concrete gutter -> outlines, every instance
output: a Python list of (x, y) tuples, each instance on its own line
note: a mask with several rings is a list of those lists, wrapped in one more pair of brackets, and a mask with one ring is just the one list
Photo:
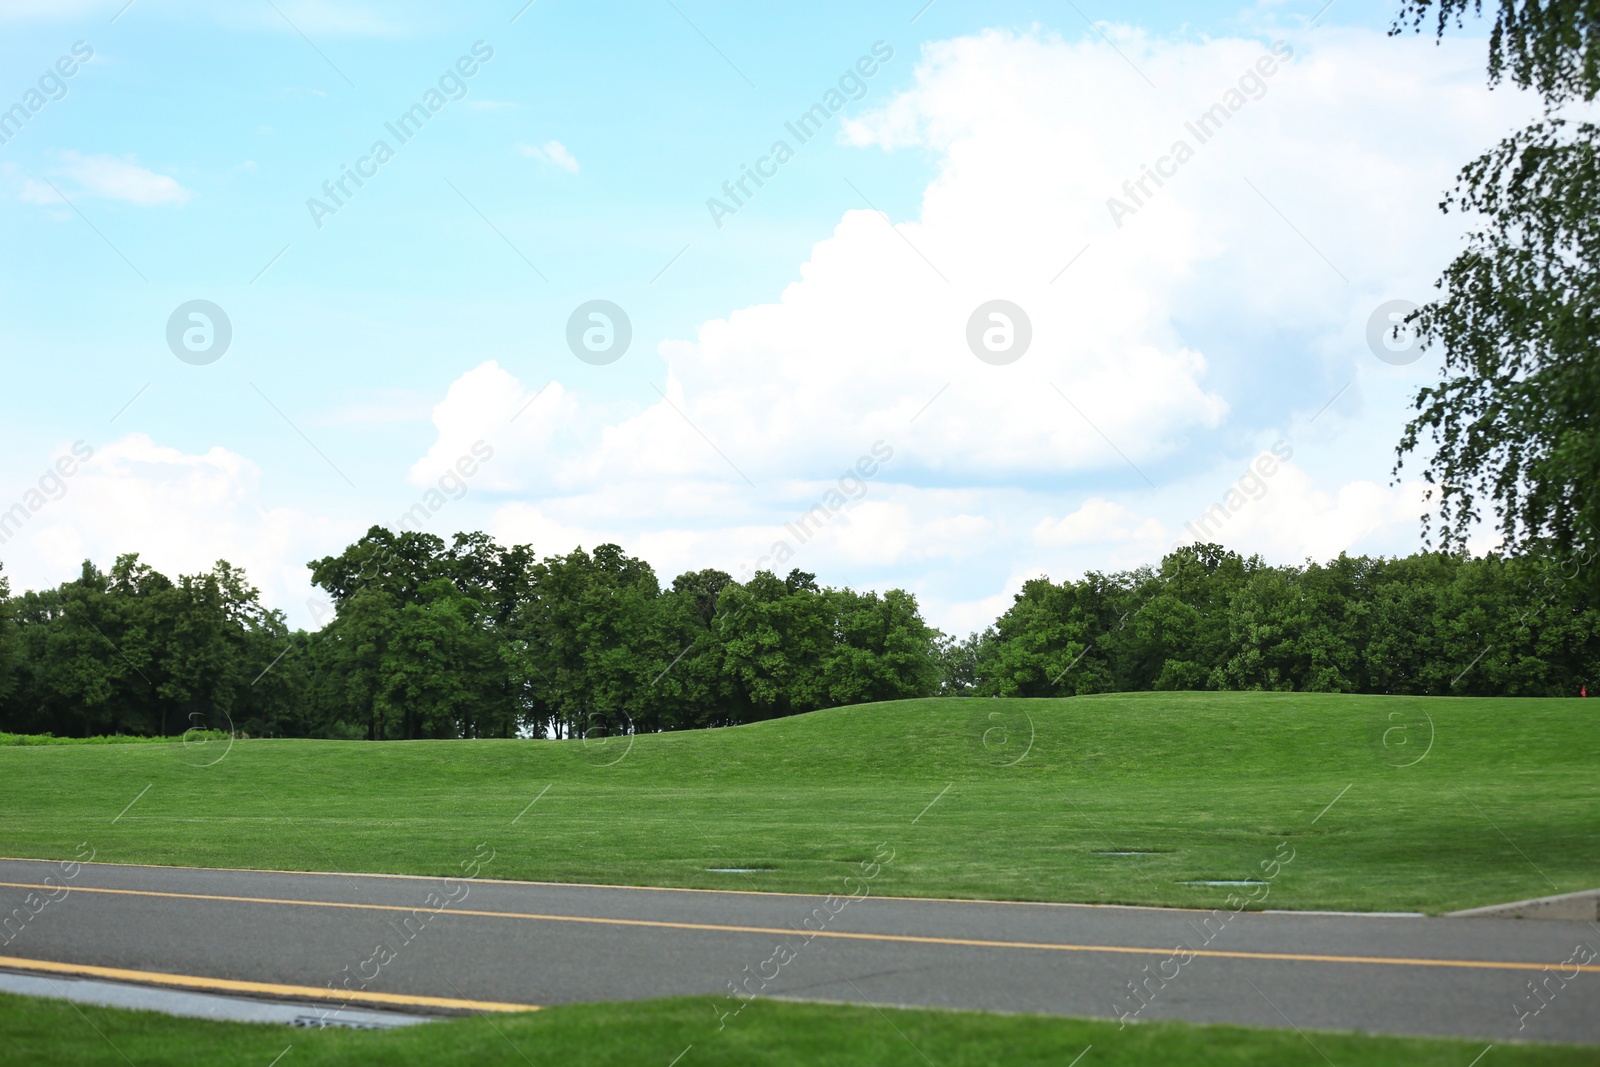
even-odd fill
[(1600, 920), (1600, 889), (1589, 890), (1483, 907), (1448, 913), (1448, 917), (1529, 919), (1594, 921)]

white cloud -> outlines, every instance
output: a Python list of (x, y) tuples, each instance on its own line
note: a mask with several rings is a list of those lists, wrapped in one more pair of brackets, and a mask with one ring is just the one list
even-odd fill
[(580, 546), (592, 549), (595, 545), (616, 539), (591, 529), (568, 525), (546, 514), (533, 504), (515, 503), (502, 508), (496, 515), (490, 532), (503, 544), (531, 544), (544, 554), (560, 554)]
[(139, 166), (132, 158), (122, 159), (107, 155), (84, 156), (72, 151), (60, 153), (64, 172), (83, 193), (103, 198), (120, 200), (142, 206), (171, 203), (184, 204), (193, 194), (172, 178)]
[(1034, 528), (1033, 537), (1036, 544), (1054, 547), (1066, 547), (1138, 540), (1154, 545), (1164, 542), (1168, 532), (1155, 519), (1141, 518), (1119, 503), (1096, 497), (1088, 500), (1077, 510), (1058, 520), (1045, 519)]
[[(576, 403), (558, 382), (542, 390), (530, 390), (492, 360), (453, 382), (443, 400), (433, 408), (432, 418), (438, 435), (429, 452), (414, 465), (409, 474), (411, 484), (426, 487), (451, 468), (480, 439), (499, 447), (511, 441), (522, 457), (555, 449), (559, 433), (572, 424)], [(559, 472), (543, 468), (510, 470), (500, 463), (486, 471), (480, 484), (495, 489), (536, 485)]]
[(18, 195), (22, 202), (42, 206), (61, 208), (65, 207), (65, 202), (55, 189), (46, 182), (24, 177), (19, 187)]
[(572, 173), (577, 173), (580, 168), (578, 162), (560, 141), (551, 140), (540, 146), (522, 144), (519, 148), (523, 156), (534, 158)]
[(139, 166), (132, 156), (121, 158), (108, 155), (84, 155), (71, 150), (58, 153), (58, 165), (51, 171), (59, 186), (66, 186), (59, 193), (47, 181), (23, 177), (19, 195), (24, 202), (43, 205), (59, 206), (63, 204), (62, 195), (118, 200), (140, 206), (187, 203), (193, 194), (174, 179)]
[[(1252, 40), (1146, 44), (1138, 60), (1167, 94), (1105, 93), (1133, 77), (1121, 57), (1102, 45), (993, 32), (929, 47), (913, 88), (846, 129), (856, 143), (931, 148), (942, 162), (917, 219), (890, 224), (873, 210), (848, 210), (778, 298), (703, 324), (695, 338), (663, 343), (672, 401), (620, 416), (585, 411), (580, 421), (602, 432), (576, 456), (537, 458), (604, 482), (642, 474), (739, 478), (695, 437), (698, 429), (755, 482), (814, 473), (836, 451), (884, 438), (946, 484), (981, 484), (999, 478), (1101, 471), (1130, 477), (1129, 463), (1158, 465), (1222, 424), (1233, 404), (1207, 383), (1212, 357), (1185, 340), (1185, 317), (1245, 315), (1250, 338), (1288, 331), (1305, 347), (1337, 334), (1347, 363), (1371, 303), (1402, 271), (1422, 275), (1447, 249), (1432, 221), (1439, 188), (1483, 136), (1485, 91), (1439, 75), (1460, 57), (1454, 51), (1343, 31), (1278, 69), (1262, 98), (1250, 104), (1120, 230), (1105, 209), (1106, 198), (1185, 133), (1183, 121), (1221, 98), (1266, 51)], [(980, 363), (966, 345), (966, 321), (978, 304), (1001, 295), (1023, 306), (1033, 323), (1033, 348), (1006, 368)], [(1406, 97), (1432, 100), (1443, 116), (1427, 138), (1373, 139), (1361, 122)], [(1246, 177), (1308, 230), (1351, 280), (1347, 285), (1245, 181)], [(913, 424), (911, 418), (945, 386), (949, 391)], [(1268, 372), (1273, 351), (1259, 351), (1257, 373)]]
[(1298, 561), (1308, 557), (1323, 562), (1344, 551), (1394, 533), (1413, 534), (1422, 510), (1423, 485), (1419, 480), (1388, 487), (1366, 479), (1347, 482), (1333, 489), (1318, 488), (1306, 471), (1291, 462), (1258, 483), (1266, 487), (1223, 520), (1214, 539), (1245, 554), (1258, 552), (1270, 559)]
[[(440, 439), (412, 473), (419, 485), (493, 427), (495, 488), (527, 497), (499, 520), (548, 540), (617, 540), (663, 568), (737, 565), (769, 552), (787, 522), (816, 503), (831, 474), (880, 441), (895, 451), (863, 502), (839, 513), (793, 562), (834, 582), (911, 583), (958, 619), (1044, 568), (1124, 566), (1157, 558), (1203, 499), (1216, 500), (1235, 477), (1238, 442), (1304, 424), (1344, 382), (1359, 381), (1260, 500), (1231, 522), (1225, 540), (1284, 561), (1408, 539), (1417, 514), (1412, 491), (1382, 489), (1408, 382), (1365, 351), (1365, 319), (1380, 301), (1423, 292), (1459, 244), (1459, 220), (1441, 219), (1435, 205), (1459, 166), (1535, 110), (1527, 97), (1483, 87), (1481, 42), (1414, 40), (1330, 27), (1293, 41), (1294, 57), (1259, 75), (1268, 43), (1238, 39), (1165, 41), (1119, 32), (1120, 54), (1098, 39), (992, 31), (925, 47), (912, 87), (842, 129), (850, 145), (927, 153), (937, 169), (913, 218), (846, 210), (783, 291), (660, 345), (666, 368), (661, 400), (602, 403), (579, 390), (576, 363), (511, 422), (536, 387), (489, 363), (459, 378), (433, 415)], [(1032, 348), (1008, 367), (979, 362), (966, 343), (968, 316), (996, 297), (1020, 304), (1032, 322)], [(1106, 202), (1170, 153), (1181, 138), (1195, 151), (1118, 226)], [(1203, 145), (1186, 127), (1253, 72), (1236, 109)]]
[(15, 587), (46, 587), (74, 577), (85, 558), (107, 568), (119, 553), (133, 552), (168, 576), (208, 571), (220, 557), (244, 568), (268, 606), (283, 608), (299, 621), (312, 591), (305, 562), (358, 532), (292, 508), (267, 506), (261, 499), (259, 469), (248, 458), (218, 447), (199, 455), (160, 445), (144, 434), (131, 434), (100, 448), (67, 483), (65, 495), (36, 512), (7, 548), (7, 568)]

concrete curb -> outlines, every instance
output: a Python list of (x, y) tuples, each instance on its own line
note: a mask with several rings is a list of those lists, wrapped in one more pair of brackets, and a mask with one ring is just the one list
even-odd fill
[(1596, 889), (1483, 907), (1448, 913), (1446, 917), (1528, 919), (1596, 921), (1600, 919), (1600, 889)]

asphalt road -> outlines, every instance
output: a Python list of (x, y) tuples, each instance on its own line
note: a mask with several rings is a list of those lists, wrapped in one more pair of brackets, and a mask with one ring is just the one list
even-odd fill
[(0, 970), (162, 983), (194, 991), (275, 996), (310, 995), (334, 985), (353, 1008), (480, 1010), (678, 995), (705, 995), (708, 1027), (740, 1005), (728, 990), (741, 983), (746, 995), (1114, 1018), (1138, 1009), (1137, 1020), (1224, 1021), (1259, 1026), (1600, 1044), (1600, 925), (1581, 922), (1349, 916), (892, 899), (866, 895), (860, 899), (393, 877), (83, 865), (67, 880), (57, 863), (0, 859), (0, 919), (12, 918), (0, 942)]

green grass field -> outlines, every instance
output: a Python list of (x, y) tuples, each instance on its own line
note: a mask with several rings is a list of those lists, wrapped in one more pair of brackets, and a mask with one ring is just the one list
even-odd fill
[[(1216, 906), (1229, 890), (1178, 883), (1256, 877), (1282, 841), (1295, 850), (1262, 907), (1440, 911), (1600, 886), (1600, 707), (1579, 699), (1452, 699), (1322, 695), (1185, 693), (1114, 695), (1056, 700), (919, 700), (844, 708), (725, 730), (645, 736), (608, 742), (462, 741), (392, 743), (268, 740), (171, 744), (0, 746), (0, 854), (67, 859), (82, 845), (107, 862), (449, 875), (483, 843), (496, 851), (482, 877), (675, 886), (830, 892), (883, 842), (896, 856), (873, 884), (875, 894)], [(706, 869), (773, 868), (743, 875)]]
[[(1141, 1024), (1119, 1031), (1115, 1023), (1057, 1018), (757, 1001), (719, 1033), (703, 998), (559, 1007), (528, 1015), (466, 1019), (386, 1032), (308, 1031), (283, 1026), (217, 1023), (0, 994), (0, 1049), (9, 1049), (15, 1062), (42, 1065), (232, 1067), (264, 1067), (292, 1046), (281, 1067), (355, 1063), (418, 1064), (668, 1064), (692, 1045), (683, 1067), (723, 1064), (764, 1067), (924, 1066), (1066, 1065), (1092, 1044), (1085, 1066), (1137, 1065), (1317, 1067), (1329, 1062), (1377, 1067), (1466, 1067), (1486, 1043), (1166, 1023)], [(1495, 1043), (1495, 1067), (1557, 1067), (1594, 1063), (1593, 1048)]]

